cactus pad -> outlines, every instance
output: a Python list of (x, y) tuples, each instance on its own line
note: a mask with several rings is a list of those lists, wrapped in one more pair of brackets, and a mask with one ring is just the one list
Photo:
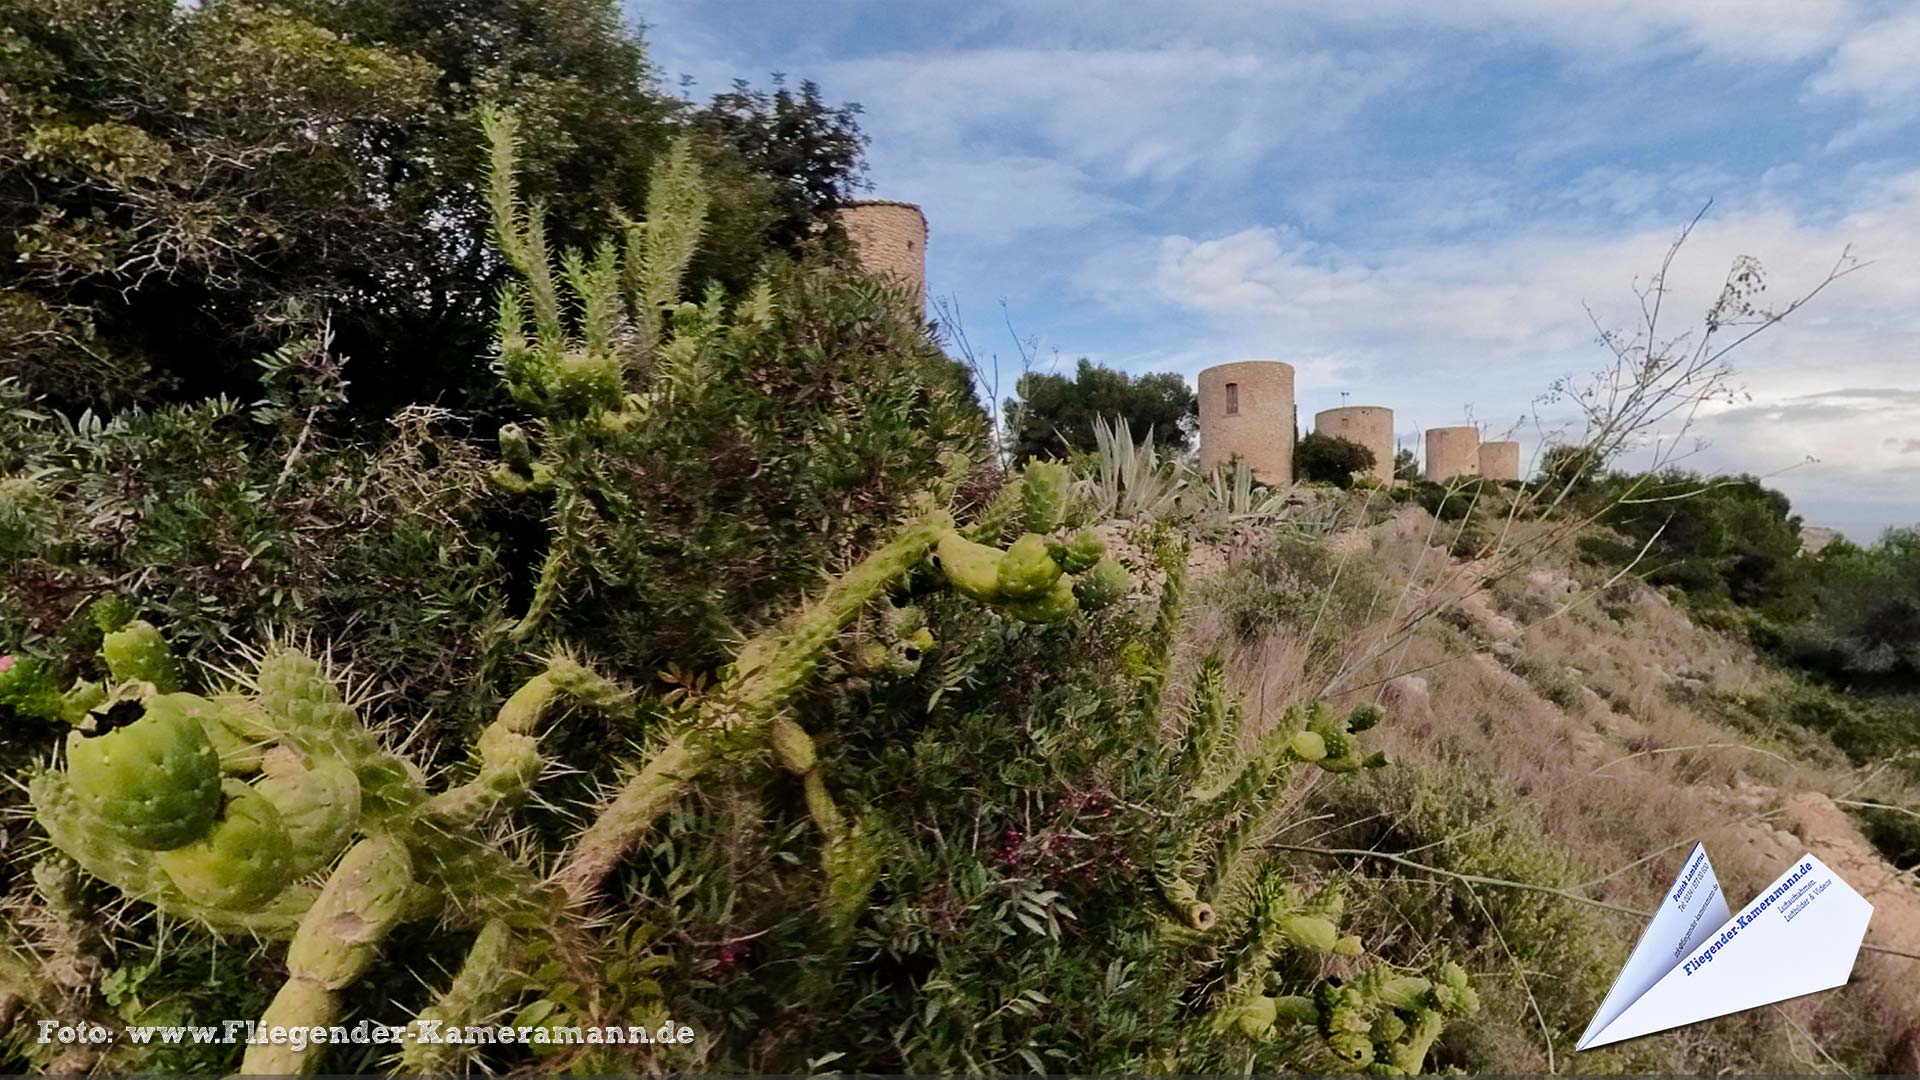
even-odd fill
[(137, 620), (104, 635), (101, 653), (114, 680), (121, 682), (139, 681), (150, 683), (161, 693), (169, 693), (181, 689), (174, 658), (159, 630), (148, 622)]
[(160, 853), (155, 860), (176, 888), (191, 901), (211, 907), (242, 911), (257, 910), (275, 897), (292, 879), (288, 834), (274, 805), (251, 787), (234, 779), (221, 784), (226, 803), (207, 834), (190, 844)]
[(997, 568), (995, 592), (1000, 599), (1014, 602), (1040, 599), (1052, 591), (1062, 572), (1049, 553), (1046, 538), (1038, 533), (1027, 533), (1015, 542), (1004, 554)]
[(326, 867), (347, 846), (360, 818), (360, 789), (353, 771), (336, 762), (320, 760), (308, 768), (262, 777), (254, 789), (276, 809), (288, 839), (289, 874), (299, 878)]
[(1102, 609), (1122, 599), (1131, 587), (1130, 575), (1118, 561), (1104, 556), (1086, 570), (1075, 577), (1072, 586), (1080, 607), (1089, 611)]
[(1071, 471), (1064, 464), (1046, 461), (1031, 462), (1025, 469), (1022, 496), (1023, 526), (1028, 533), (1048, 533), (1059, 527), (1066, 515), (1071, 487)]
[(220, 809), (220, 773), (217, 753), (199, 723), (173, 700), (187, 695), (164, 695), (150, 700), (145, 715), (130, 725), (90, 738), (77, 731), (69, 735), (67, 746), (69, 782), (90, 813), (131, 847), (149, 850), (177, 849), (205, 833)]

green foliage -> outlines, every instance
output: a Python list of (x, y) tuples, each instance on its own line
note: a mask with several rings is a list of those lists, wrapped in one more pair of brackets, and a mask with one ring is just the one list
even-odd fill
[(1639, 557), (1639, 572), (1651, 584), (1677, 586), (1699, 607), (1737, 606), (1780, 619), (1797, 619), (1807, 612), (1809, 590), (1804, 561), (1799, 560), (1800, 522), (1785, 497), (1751, 477), (1707, 478), (1674, 470), (1660, 475), (1610, 474), (1591, 484), (1579, 497), (1579, 505), (1603, 511), (1601, 520), (1623, 537), (1619, 542), (1590, 541), (1583, 545), (1588, 554), (1622, 566)]
[(1758, 730), (1798, 729), (1822, 734), (1857, 764), (1887, 764), (1920, 778), (1920, 707), (1912, 701), (1894, 697), (1870, 697), (1839, 692), (1815, 682), (1801, 680), (1775, 692), (1729, 697), (1722, 702), (1735, 721)]
[(862, 183), (866, 137), (857, 127), (858, 106), (827, 104), (815, 82), (803, 81), (797, 90), (786, 87), (783, 77), (776, 74), (772, 93), (755, 89), (741, 79), (688, 117), (693, 130), (716, 139), (735, 150), (756, 176), (774, 181), (773, 203), (779, 215), (764, 228), (768, 241), (783, 247), (795, 247), (810, 239), (817, 227), (830, 221), (833, 210), (853, 197)]
[(1393, 463), (1393, 478), (1406, 483), (1420, 479), (1420, 473), (1414, 452), (1407, 448), (1400, 448), (1395, 455)]
[(1197, 413), (1197, 400), (1183, 378), (1170, 372), (1134, 376), (1108, 369), (1083, 358), (1078, 362), (1074, 376), (1029, 371), (1016, 382), (1015, 397), (1002, 404), (1010, 439), (1009, 454), (1016, 463), (1035, 457), (1062, 457), (1097, 450), (1096, 421), (1120, 422), (1141, 433), (1156, 446), (1177, 450), (1186, 448)]
[(1209, 587), (1208, 599), (1222, 611), (1234, 636), (1251, 644), (1281, 630), (1302, 634), (1319, 624), (1315, 639), (1325, 648), (1345, 640), (1347, 632), (1357, 628), (1377, 600), (1379, 581), (1355, 561), (1343, 566), (1319, 544), (1306, 538), (1276, 535), (1252, 551), (1236, 553), (1226, 572)]
[(1557, 497), (1563, 490), (1572, 493), (1582, 493), (1591, 488), (1605, 476), (1604, 462), (1596, 451), (1585, 447), (1561, 444), (1547, 447), (1541, 459), (1538, 482), (1552, 497)]
[(1786, 629), (1780, 649), (1801, 665), (1832, 677), (1892, 688), (1920, 689), (1920, 529), (1889, 529), (1874, 545), (1864, 549), (1842, 542), (1831, 544), (1810, 561), (1812, 612), (1806, 623)]
[(713, 180), (713, 226), (697, 259), (699, 276), (743, 289), (771, 253), (812, 250), (816, 226), (829, 223), (834, 194), (856, 183), (863, 143), (851, 108), (824, 104), (816, 91), (724, 94), (698, 112), (657, 88), (638, 33), (612, 1), (294, 0), (278, 4), (6, 0), (0, 8), (0, 95), (19, 122), (0, 127), (0, 375), (20, 375), (64, 409), (231, 395), (251, 400), (260, 383), (252, 360), (263, 347), (325, 321), (352, 365), (356, 410), (380, 418), (411, 402), (483, 403), (492, 389), (480, 355), (502, 269), (487, 247), (483, 159), (470, 135), (483, 102), (513, 108), (530, 121), (520, 164), (527, 196), (543, 203), (554, 246), (585, 246), (617, 225), (619, 210), (643, 203), (651, 170), (676, 133), (699, 132), (697, 154)]
[(1313, 431), (1299, 440), (1294, 449), (1294, 468), (1298, 479), (1332, 484), (1344, 490), (1353, 486), (1355, 474), (1368, 472), (1375, 464), (1373, 450), (1350, 440)]

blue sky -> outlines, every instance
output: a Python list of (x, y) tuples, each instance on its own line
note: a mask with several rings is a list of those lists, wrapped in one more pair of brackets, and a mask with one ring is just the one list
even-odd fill
[(1885, 525), (1920, 522), (1920, 63), (1920, 3), (1873, 0), (1312, 0), (1193, 0), (1177, 3), (663, 0), (632, 5), (665, 82), (691, 77), (695, 96), (777, 71), (819, 82), (829, 98), (863, 105), (874, 196), (919, 202), (930, 218), (929, 291), (957, 308), (975, 349), (1001, 358), (1005, 394), (1020, 367), (1013, 332), (1038, 343), (1037, 365), (1067, 368), (1081, 355), (1127, 370), (1195, 372), (1216, 362), (1276, 358), (1296, 365), (1302, 417), (1341, 403), (1390, 405), (1407, 446), (1423, 427), (1474, 421), (1532, 446), (1570, 418), (1534, 401), (1555, 378), (1589, 372), (1605, 361), (1587, 311), (1612, 328), (1635, 314), (1633, 283), (1653, 270), (1676, 231), (1711, 198), (1713, 207), (1674, 267), (1668, 308), (1698, 322), (1737, 255), (1759, 258), (1777, 303), (1817, 283), (1848, 246), (1867, 265), (1731, 356), (1743, 398), (1704, 410), (1684, 444), (1689, 466), (1769, 474), (1809, 520), (1869, 540)]

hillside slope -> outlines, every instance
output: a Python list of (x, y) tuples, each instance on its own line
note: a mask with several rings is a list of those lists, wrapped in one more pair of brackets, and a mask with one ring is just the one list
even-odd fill
[[(1846, 808), (1864, 803), (1920, 805), (1916, 791), (1882, 766), (1856, 768), (1827, 742), (1798, 729), (1758, 729), (1728, 702), (1780, 691), (1786, 682), (1740, 642), (1696, 626), (1658, 592), (1549, 553), (1517, 573), (1446, 554), (1447, 527), (1411, 505), (1385, 512), (1361, 509), (1372, 523), (1335, 533), (1326, 544), (1274, 544), (1248, 538), (1200, 562), (1212, 579), (1210, 612), (1194, 628), (1197, 647), (1227, 646), (1251, 707), (1273, 715), (1328, 688), (1346, 702), (1377, 701), (1389, 710), (1378, 740), (1401, 764), (1358, 783), (1302, 790), (1300, 823), (1283, 839), (1330, 874), (1353, 873), (1366, 880), (1371, 937), (1407, 958), (1463, 949), (1490, 1006), (1480, 1021), (1450, 1034), (1438, 1063), (1480, 1071), (1910, 1072), (1920, 1067), (1920, 884), (1885, 861), (1855, 826)], [(1823, 858), (1876, 906), (1854, 982), (1843, 989), (1576, 1056), (1571, 1049), (1645, 922), (1630, 911), (1650, 911), (1687, 847), (1704, 840), (1731, 901), (1752, 895), (1804, 850)], [(1434, 614), (1397, 639), (1392, 630), (1429, 607)], [(1291, 614), (1260, 610), (1291, 596)], [(1515, 523), (1509, 543), (1524, 541), (1525, 523)]]

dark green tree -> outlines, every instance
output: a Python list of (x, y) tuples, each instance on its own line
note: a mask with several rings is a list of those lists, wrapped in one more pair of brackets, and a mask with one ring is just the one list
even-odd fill
[(1785, 621), (1805, 616), (1810, 600), (1806, 561), (1799, 559), (1801, 519), (1792, 513), (1788, 498), (1751, 476), (1705, 478), (1679, 469), (1656, 475), (1608, 475), (1581, 498), (1591, 505), (1603, 508), (1603, 521), (1626, 537), (1611, 549), (1604, 544), (1586, 543), (1587, 550), (1621, 563), (1646, 549), (1638, 565), (1650, 583), (1678, 586), (1698, 603), (1751, 609)]
[(1094, 418), (1124, 418), (1138, 439), (1150, 435), (1155, 444), (1182, 450), (1188, 445), (1197, 411), (1197, 398), (1180, 375), (1164, 372), (1133, 376), (1081, 359), (1072, 378), (1052, 373), (1028, 372), (1016, 383), (1016, 396), (1002, 405), (1015, 462), (1035, 457), (1064, 457), (1075, 452), (1089, 452), (1095, 449)]
[(186, 5), (160, 0), (0, 0), (0, 376), (20, 376), (62, 408), (259, 394), (258, 355), (327, 324), (358, 414), (379, 416), (409, 402), (474, 403), (496, 393), (485, 356), (500, 263), (487, 240), (476, 108), (489, 101), (524, 117), (521, 153), (525, 196), (540, 203), (555, 248), (606, 234), (644, 202), (650, 166), (675, 133), (725, 114), (752, 118), (763, 105), (770, 123), (698, 140), (711, 197), (708, 228), (688, 282), (695, 293), (713, 279), (738, 290), (774, 252), (803, 252), (814, 233), (805, 215), (829, 213), (821, 195), (856, 183), (861, 142), (851, 109), (825, 105), (816, 91), (757, 99), (750, 91), (699, 114), (657, 86), (641, 40), (612, 0), (300, 0), (265, 6), (222, 0)]
[(1414, 481), (1420, 478), (1419, 468), (1413, 450), (1406, 448), (1400, 448), (1395, 455), (1393, 465), (1393, 475), (1396, 480), (1405, 481)]
[(1829, 545), (1813, 560), (1814, 612), (1796, 651), (1815, 665), (1839, 677), (1901, 682), (1910, 690), (1920, 681), (1920, 528), (1889, 529), (1878, 542), (1864, 549), (1841, 540)]
[(817, 84), (804, 80), (796, 91), (785, 85), (784, 75), (774, 75), (772, 92), (756, 89), (743, 80), (736, 80), (730, 90), (718, 94), (689, 118), (694, 130), (733, 150), (755, 175), (766, 178), (772, 185), (772, 205), (778, 216), (766, 225), (766, 236), (777, 245), (794, 246), (809, 240), (823, 225), (831, 225), (833, 211), (864, 188), (864, 155), (867, 139), (858, 126), (858, 104), (833, 105), (824, 100)]
[(1297, 479), (1329, 483), (1343, 489), (1352, 487), (1354, 474), (1364, 472), (1374, 466), (1374, 455), (1368, 447), (1346, 439), (1314, 431), (1303, 437), (1295, 447), (1294, 466)]

